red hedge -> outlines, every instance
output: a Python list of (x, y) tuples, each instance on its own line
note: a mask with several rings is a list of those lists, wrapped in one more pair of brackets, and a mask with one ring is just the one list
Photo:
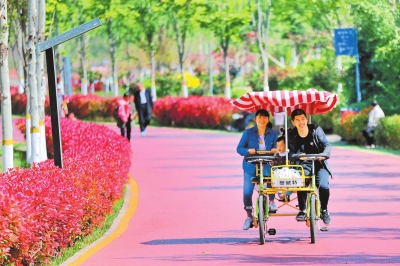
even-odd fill
[(232, 115), (236, 109), (230, 104), (230, 100), (221, 97), (199, 96), (192, 96), (187, 98), (173, 97), (168, 96), (158, 99), (154, 104), (153, 114), (160, 125), (200, 128), (219, 129), (223, 129), (225, 125), (230, 124)]
[[(233, 113), (239, 111), (230, 104), (230, 100), (221, 97), (199, 96), (191, 96), (187, 98), (167, 96), (159, 99), (154, 104), (153, 116), (160, 125), (186, 127), (195, 128), (224, 129), (225, 126), (231, 123), (231, 118)], [(119, 98), (106, 98), (90, 94), (86, 96), (75, 94), (67, 97), (69, 100), (68, 107), (69, 111), (74, 113), (77, 118), (82, 119), (93, 119), (113, 121), (112, 114)], [(26, 114), (26, 98), (25, 94), (18, 94), (17, 88), (13, 87), (11, 90), (12, 98), (12, 108), (14, 114)], [(45, 110), (46, 114), (50, 113), (48, 97), (46, 94)]]
[[(41, 163), (32, 165), (30, 169), (14, 169), (0, 175), (0, 265), (14, 265), (43, 264), (69, 246), (77, 239), (90, 233), (94, 227), (98, 227), (104, 220), (106, 215), (112, 212), (112, 206), (122, 195), (131, 161), (131, 152), (129, 142), (125, 139), (106, 127), (92, 123), (87, 123), (61, 118), (60, 125), (62, 140), (64, 169), (54, 166), (53, 159)], [(25, 119), (19, 119), (18, 127), (25, 132)], [(46, 116), (46, 132), (51, 132), (50, 123), (50, 118)], [(48, 146), (51, 135), (47, 134)]]
[[(80, 94), (75, 94), (71, 96), (66, 96), (66, 99), (69, 99), (68, 107), (69, 111), (74, 113), (77, 118), (82, 119), (97, 119), (104, 120), (113, 121), (112, 115), (114, 108), (117, 104), (118, 98), (114, 97), (106, 98), (91, 94), (84, 96)], [(26, 115), (26, 102), (27, 104), (26, 94), (19, 94), (17, 87), (11, 87), (10, 89), (12, 104), (12, 113), (17, 114)], [(45, 95), (45, 114), (50, 115), (49, 95)]]

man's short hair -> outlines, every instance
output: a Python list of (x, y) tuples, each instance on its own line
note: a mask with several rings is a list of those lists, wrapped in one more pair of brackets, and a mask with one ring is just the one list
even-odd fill
[(131, 96), (129, 92), (125, 92), (123, 95), (123, 97), (130, 97)]
[(373, 106), (379, 105), (377, 104), (379, 103), (375, 100), (373, 100), (370, 105)]
[(307, 117), (307, 116), (304, 110), (300, 109), (294, 109), (296, 110), (292, 111), (291, 118), (292, 121), (294, 121), (295, 117), (299, 115), (303, 115)]

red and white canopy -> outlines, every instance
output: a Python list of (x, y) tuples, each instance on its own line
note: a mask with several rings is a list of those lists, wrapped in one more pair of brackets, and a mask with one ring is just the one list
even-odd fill
[(287, 115), (291, 115), (291, 112), (296, 109), (302, 109), (308, 114), (325, 114), (332, 110), (336, 105), (338, 101), (338, 96), (333, 93), (325, 91), (319, 91), (315, 89), (309, 89), (305, 91), (295, 90), (291, 91), (287, 90), (260, 92), (250, 92), (240, 97), (239, 99), (230, 101), (237, 109), (255, 112), (260, 109), (264, 109), (270, 112), (283, 112), (287, 109)]

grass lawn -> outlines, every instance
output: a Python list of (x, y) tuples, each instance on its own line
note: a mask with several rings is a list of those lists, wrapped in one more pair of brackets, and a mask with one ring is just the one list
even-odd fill
[(361, 151), (366, 151), (370, 153), (379, 154), (396, 156), (400, 156), (400, 151), (390, 149), (381, 147), (377, 147), (373, 149), (368, 149), (363, 146), (354, 145), (348, 144), (341, 142), (335, 142), (330, 144), (333, 146), (346, 149)]
[[(14, 155), (14, 167), (29, 168), (29, 164), (27, 163), (26, 156), (26, 147), (25, 143), (21, 142), (15, 142), (14, 145), (14, 151), (13, 149)], [(0, 146), (0, 157), (2, 157), (2, 146)], [(0, 162), (0, 167), (2, 170), (2, 159)]]

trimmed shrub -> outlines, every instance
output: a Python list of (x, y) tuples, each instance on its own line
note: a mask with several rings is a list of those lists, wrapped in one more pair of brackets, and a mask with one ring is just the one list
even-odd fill
[(223, 129), (225, 125), (230, 124), (235, 108), (230, 104), (230, 100), (221, 97), (191, 96), (187, 98), (173, 97), (166, 96), (166, 97), (158, 99), (154, 104), (153, 114), (156, 120), (160, 125), (169, 126), (173, 126), (195, 128)]
[(341, 136), (343, 140), (347, 142), (352, 144), (363, 145), (365, 144), (365, 140), (362, 134), (362, 132), (365, 128), (367, 124), (368, 118), (369, 109), (365, 108), (358, 113), (354, 111), (347, 112), (346, 114), (342, 115), (342, 118), (335, 123), (334, 128), (334, 132)]
[[(72, 245), (76, 240), (90, 233), (94, 227), (100, 226), (107, 214), (111, 213), (113, 204), (122, 196), (131, 161), (131, 151), (127, 140), (104, 126), (61, 118), (60, 122), (62, 141), (64, 168), (55, 167), (52, 159), (36, 164), (32, 164), (30, 169), (16, 169), (0, 174), (0, 265), (46, 265), (50, 258), (61, 254), (62, 250)], [(17, 125), (21, 131), (25, 133), (25, 119), (18, 119)], [(50, 116), (45, 118), (46, 132), (51, 132)], [(46, 134), (48, 144), (51, 139), (51, 134)]]
[(381, 122), (376, 128), (374, 134), (376, 141), (377, 145), (394, 149), (395, 150), (400, 150), (400, 136), (399, 132), (400, 124), (400, 115), (394, 115), (389, 117), (385, 117)]

